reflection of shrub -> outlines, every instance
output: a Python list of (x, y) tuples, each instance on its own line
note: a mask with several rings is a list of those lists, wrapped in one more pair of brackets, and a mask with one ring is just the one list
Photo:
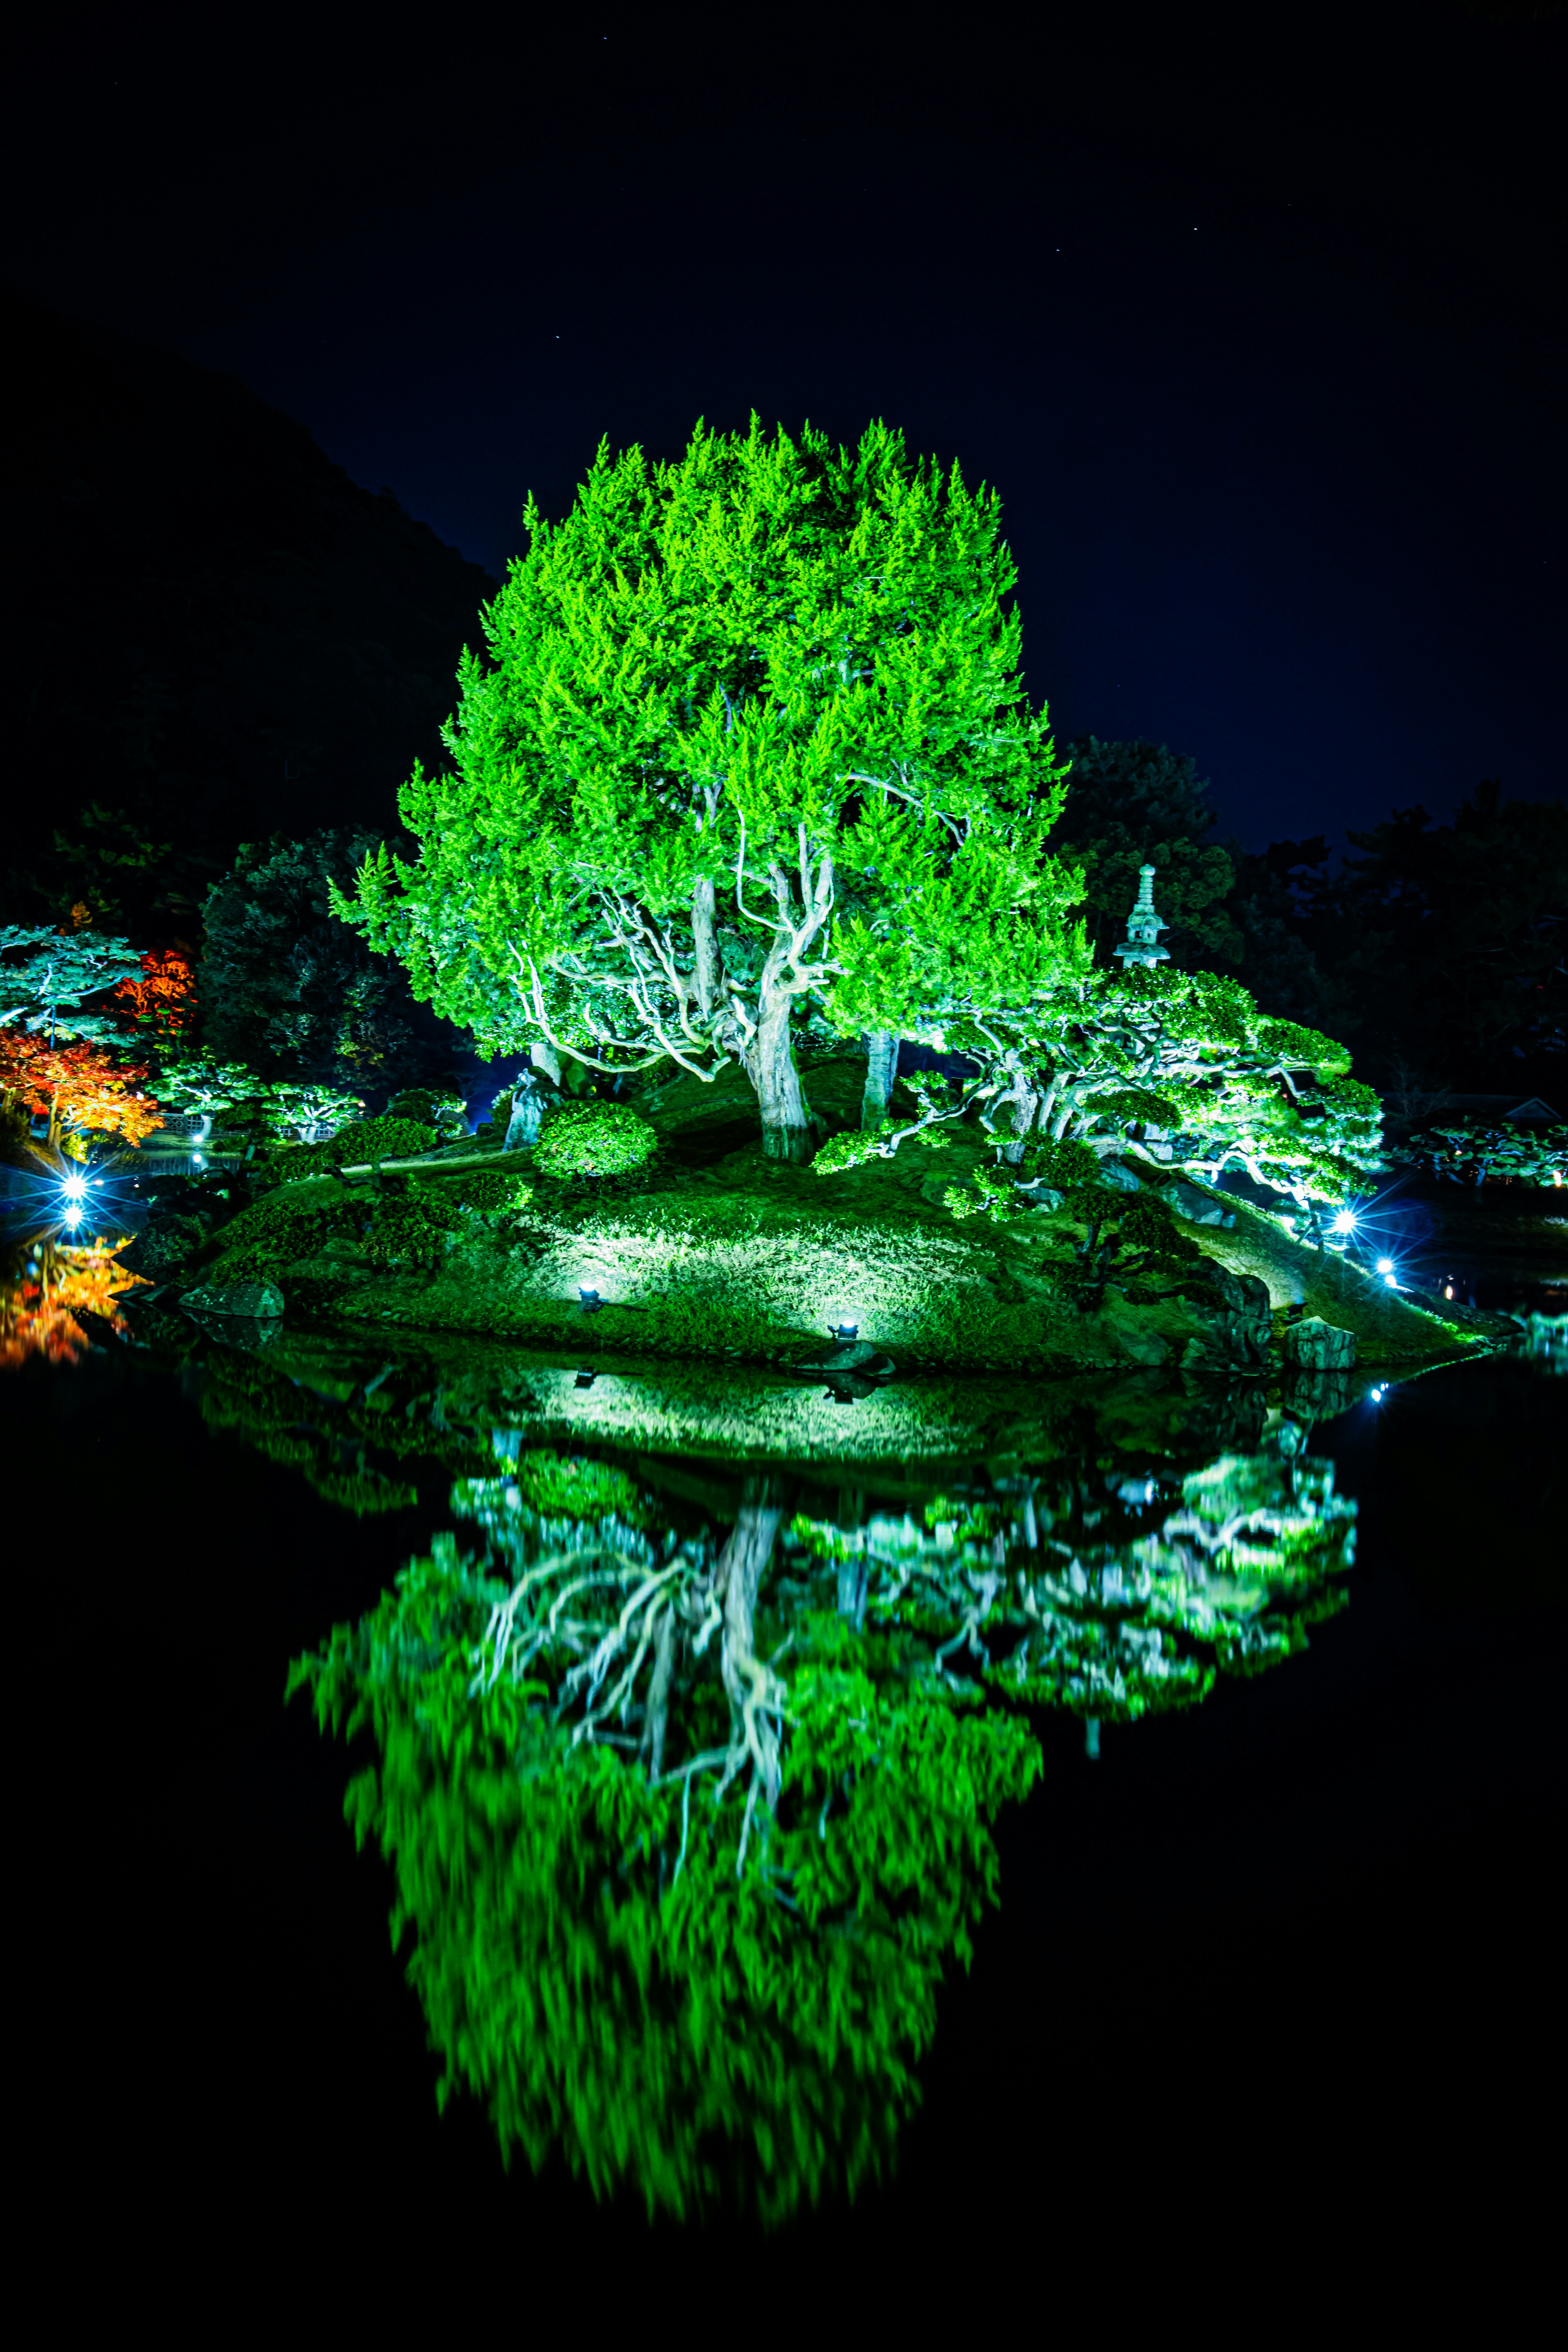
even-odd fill
[(599, 1177), (630, 1172), (645, 1165), (658, 1146), (657, 1131), (635, 1111), (619, 1105), (597, 1101), (564, 1108), (549, 1119), (534, 1150), (534, 1166), (548, 1175), (563, 1178), (580, 1175)]
[(330, 1172), (337, 1165), (365, 1165), (384, 1158), (409, 1158), (431, 1150), (439, 1139), (434, 1128), (405, 1118), (385, 1116), (350, 1123), (331, 1139), (313, 1145), (284, 1147), (268, 1162), (268, 1173), (279, 1181), (290, 1181), (310, 1174)]

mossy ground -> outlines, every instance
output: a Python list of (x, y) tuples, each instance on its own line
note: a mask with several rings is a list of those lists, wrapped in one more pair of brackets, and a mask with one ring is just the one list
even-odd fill
[[(1020, 1371), (1190, 1364), (1201, 1358), (1214, 1311), (1195, 1282), (1185, 1295), (1134, 1305), (1111, 1283), (1097, 1312), (1081, 1312), (1071, 1294), (1073, 1226), (1066, 1214), (1034, 1212), (998, 1226), (980, 1217), (956, 1223), (942, 1196), (995, 1157), (981, 1129), (953, 1131), (946, 1149), (906, 1143), (896, 1158), (826, 1177), (764, 1159), (750, 1087), (732, 1070), (709, 1088), (686, 1076), (642, 1092), (636, 1106), (659, 1129), (662, 1150), (649, 1170), (615, 1184), (532, 1177), (532, 1197), (520, 1212), (483, 1202), (463, 1176), (433, 1170), (392, 1201), (322, 1180), (276, 1192), (211, 1246), (206, 1279), (272, 1275), (293, 1301), (360, 1323), (487, 1334), (583, 1351), (795, 1364), (844, 1320), (908, 1369)], [(1354, 1332), (1363, 1365), (1415, 1364), (1465, 1352), (1481, 1333), (1415, 1308), (1338, 1261), (1296, 1244), (1267, 1213), (1237, 1202), (1234, 1229), (1184, 1228), (1217, 1265), (1263, 1277), (1280, 1322), (1289, 1304)], [(847, 1056), (808, 1071), (807, 1090), (828, 1131), (857, 1123), (863, 1064)], [(592, 1315), (578, 1303), (580, 1287), (595, 1288), (605, 1304)], [(526, 1154), (501, 1164), (529, 1174)]]

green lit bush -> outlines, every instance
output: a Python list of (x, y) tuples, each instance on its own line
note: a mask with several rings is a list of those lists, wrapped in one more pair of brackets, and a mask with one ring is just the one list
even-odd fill
[(437, 1196), (427, 1193), (375, 1199), (364, 1241), (365, 1255), (372, 1265), (386, 1269), (434, 1265), (445, 1254), (453, 1234), (463, 1230), (464, 1221), (459, 1209)]
[(458, 1139), (466, 1131), (467, 1120), (466, 1105), (462, 1097), (452, 1090), (410, 1087), (393, 1097), (387, 1104), (385, 1116), (412, 1122), (436, 1129), (444, 1140)]
[(527, 1181), (505, 1171), (483, 1169), (465, 1172), (460, 1181), (452, 1185), (450, 1196), (460, 1204), (490, 1218), (525, 1210), (533, 1197), (533, 1186)]
[(390, 1115), (353, 1122), (331, 1138), (310, 1146), (285, 1146), (270, 1158), (267, 1171), (278, 1181), (288, 1182), (319, 1173), (329, 1173), (338, 1166), (363, 1166), (385, 1159), (412, 1158), (431, 1150), (440, 1139), (434, 1127)]
[(284, 1267), (313, 1257), (330, 1239), (357, 1238), (363, 1212), (345, 1187), (325, 1183), (302, 1195), (271, 1193), (240, 1213), (224, 1229), (221, 1237), (221, 1274), (226, 1282), (263, 1280)]
[(563, 1108), (549, 1118), (534, 1149), (533, 1164), (542, 1173), (563, 1179), (577, 1176), (601, 1177), (627, 1174), (645, 1166), (658, 1147), (658, 1132), (635, 1111), (616, 1104), (595, 1101)]

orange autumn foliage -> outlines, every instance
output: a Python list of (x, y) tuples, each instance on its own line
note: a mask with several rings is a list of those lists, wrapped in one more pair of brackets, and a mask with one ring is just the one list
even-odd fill
[(188, 958), (177, 949), (148, 951), (143, 952), (142, 979), (122, 981), (112, 992), (115, 1002), (130, 1008), (130, 1017), (136, 1028), (151, 1033), (159, 1043), (172, 1043), (189, 1028), (195, 1014), (196, 991), (194, 972)]
[(85, 1310), (104, 1320), (118, 1336), (128, 1328), (115, 1301), (128, 1291), (148, 1281), (120, 1264), (115, 1253), (126, 1244), (123, 1237), (79, 1247), (46, 1243), (38, 1244), (32, 1270), (13, 1280), (0, 1280), (0, 1370), (16, 1369), (28, 1356), (40, 1355), (51, 1361), (78, 1362), (92, 1344), (75, 1318)]
[(163, 1124), (153, 1098), (137, 1089), (148, 1074), (147, 1065), (116, 1066), (108, 1051), (87, 1043), (51, 1046), (42, 1035), (0, 1028), (0, 1101), (49, 1119), (51, 1141), (68, 1127), (121, 1135), (133, 1147)]

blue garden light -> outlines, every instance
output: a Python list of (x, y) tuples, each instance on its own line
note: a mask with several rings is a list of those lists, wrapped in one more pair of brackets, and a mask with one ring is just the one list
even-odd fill
[(1348, 1234), (1355, 1230), (1358, 1221), (1356, 1215), (1352, 1211), (1346, 1209), (1338, 1213), (1332, 1221), (1331, 1229), (1336, 1234)]

